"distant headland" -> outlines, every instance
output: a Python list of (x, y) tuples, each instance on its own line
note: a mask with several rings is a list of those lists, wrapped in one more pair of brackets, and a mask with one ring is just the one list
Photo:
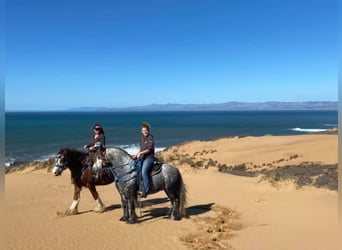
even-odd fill
[(338, 101), (310, 101), (308, 102), (254, 102), (256, 103), (248, 102), (228, 102), (222, 103), (200, 104), (176, 104), (172, 103), (164, 104), (154, 104), (142, 106), (118, 107), (113, 108), (107, 107), (81, 107), (69, 109), (66, 111), (106, 111), (110, 112), (117, 111), (265, 111), (308, 110), (338, 110)]

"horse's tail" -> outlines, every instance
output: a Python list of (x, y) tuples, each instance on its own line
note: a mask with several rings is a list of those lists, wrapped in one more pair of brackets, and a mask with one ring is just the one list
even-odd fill
[(179, 201), (180, 203), (179, 208), (180, 216), (181, 218), (186, 216), (185, 206), (186, 204), (186, 194), (187, 192), (185, 183), (184, 183), (181, 174), (180, 176), (180, 180), (181, 178), (180, 185), (180, 194)]

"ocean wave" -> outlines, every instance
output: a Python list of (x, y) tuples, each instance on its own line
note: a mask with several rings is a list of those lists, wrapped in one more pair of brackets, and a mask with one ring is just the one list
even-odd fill
[(331, 127), (338, 127), (338, 124), (323, 124), (324, 126)]
[(290, 130), (298, 132), (304, 132), (308, 133), (321, 132), (327, 131), (330, 129), (324, 129), (308, 128), (302, 128), (296, 127), (298, 128), (291, 128)]

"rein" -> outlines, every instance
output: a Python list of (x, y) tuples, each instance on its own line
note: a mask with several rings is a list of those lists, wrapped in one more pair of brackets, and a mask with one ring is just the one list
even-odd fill
[[(127, 182), (135, 178), (136, 178), (137, 174), (140, 170), (136, 171), (135, 164), (135, 160), (132, 159), (127, 163), (119, 165), (106, 167), (110, 170), (114, 177), (114, 181), (117, 182)], [(81, 168), (76, 175), (71, 176), (74, 181), (78, 180), (89, 166), (91, 165), (88, 163), (92, 161), (89, 158), (84, 165), (83, 163)], [(62, 171), (68, 168), (68, 160), (65, 160), (62, 164), (56, 157), (55, 166), (56, 167), (62, 170)], [(129, 166), (129, 169), (119, 175), (114, 170), (119, 168), (121, 169), (126, 166)], [(127, 178), (125, 177), (135, 172), (135, 175), (131, 176)], [(81, 160), (86, 156), (81, 156), (79, 160)], [(58, 158), (58, 159), (62, 158), (61, 154)]]
[[(135, 178), (136, 178), (138, 173), (141, 172), (141, 162), (138, 162), (139, 166), (137, 172), (134, 166), (136, 161), (132, 160), (131, 159), (128, 163), (120, 165), (109, 167), (114, 177), (114, 179), (116, 183), (121, 182), (127, 182)], [(128, 165), (130, 165), (129, 170), (123, 173), (119, 176), (115, 173), (114, 169), (121, 168)], [(124, 177), (132, 173), (135, 172), (135, 175), (127, 179), (125, 179), (123, 180)], [(140, 199), (139, 199), (140, 217), (142, 214), (141, 210), (142, 208), (142, 204)], [(140, 186), (141, 180), (138, 179), (139, 186)]]
[[(136, 170), (134, 166), (135, 165), (135, 161), (133, 160), (131, 160), (127, 163), (115, 166), (108, 167), (111, 171), (114, 177), (116, 183), (117, 182), (127, 182), (131, 180), (137, 176), (135, 175), (127, 179), (124, 179), (124, 177), (132, 173)], [(128, 166), (128, 165), (130, 166), (128, 170), (120, 175), (117, 175), (114, 170), (118, 168), (123, 168), (124, 166)]]

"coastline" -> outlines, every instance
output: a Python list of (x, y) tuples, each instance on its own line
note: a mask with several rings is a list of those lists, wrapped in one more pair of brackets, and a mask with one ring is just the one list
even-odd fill
[[(51, 113), (14, 113), (6, 114), (5, 165), (17, 165), (34, 161), (48, 160), (49, 158), (54, 157), (59, 146), (73, 148), (82, 150), (82, 145), (87, 144), (91, 132), (89, 129), (95, 121), (100, 122), (106, 129), (106, 142), (108, 147), (118, 146), (128, 150), (133, 150), (140, 145), (136, 144), (140, 137), (138, 126), (144, 120), (153, 122), (152, 132), (156, 139), (156, 147), (166, 148), (190, 140), (213, 140), (225, 136), (236, 136), (240, 135), (261, 136), (268, 134), (276, 135), (307, 134), (313, 131), (322, 131), (337, 127), (337, 111), (286, 111), (222, 112), (207, 112), (128, 112), (114, 113), (108, 112), (104, 113), (98, 112), (87, 113), (83, 112)], [(36, 138), (37, 127), (44, 136)]]
[[(110, 249), (114, 246), (121, 249), (130, 249), (138, 246), (142, 249), (203, 249), (207, 248), (246, 249), (338, 249), (340, 237), (337, 222), (337, 191), (334, 186), (324, 185), (334, 180), (327, 177), (337, 175), (337, 134), (307, 134), (284, 136), (264, 136), (256, 137), (248, 136), (221, 138), (211, 141), (189, 141), (168, 148), (157, 154), (161, 159), (178, 167), (181, 172), (188, 191), (187, 218), (180, 221), (171, 221), (163, 217), (170, 205), (163, 191), (153, 195), (142, 201), (142, 214), (137, 225), (128, 225), (119, 221), (122, 211), (117, 190), (111, 185), (98, 187), (98, 191), (107, 208), (103, 214), (92, 213), (94, 203), (88, 189), (84, 189), (81, 194), (80, 215), (61, 217), (57, 213), (65, 210), (71, 204), (73, 187), (70, 183), (70, 175), (67, 171), (60, 177), (53, 177), (49, 171), (52, 161), (46, 167), (32, 164), (23, 169), (6, 174), (6, 236), (8, 249), (68, 249), (91, 249), (95, 248)], [(62, 236), (53, 237), (56, 232), (63, 232)], [(300, 176), (304, 176), (304, 183), (298, 182)], [(292, 178), (282, 179), (282, 175)]]
[[(38, 169), (46, 167), (46, 163), (47, 164), (55, 159), (54, 158), (51, 154), (50, 156), (35, 160), (17, 161), (16, 162), (13, 158), (13, 162), (5, 162), (4, 169), (5, 167), (5, 173), (16, 171), (29, 167), (33, 165)], [(298, 134), (300, 135), (321, 134), (334, 135), (338, 135), (338, 129), (336, 127), (329, 129), (325, 129), (322, 131), (319, 129), (314, 132), (307, 132), (303, 134)], [(131, 154), (135, 154), (138, 149), (138, 145), (132, 145), (128, 147), (127, 145), (123, 145), (122, 148), (123, 148), (128, 152)], [(251, 135), (246, 134), (244, 135), (231, 136), (215, 138), (211, 140), (204, 140), (207, 141), (215, 141), (222, 138), (231, 138), (236, 137), (241, 138), (250, 136), (255, 137)], [(169, 148), (173, 146), (168, 147), (160, 147), (156, 149), (156, 152), (161, 152)], [(190, 141), (184, 141), (184, 142), (174, 145), (175, 146), (181, 145)], [(281, 135), (284, 136), (293, 136), (293, 134), (289, 134), (287, 135)], [(260, 136), (255, 136), (256, 137), (260, 137), (265, 136), (267, 135), (264, 135)], [(278, 136), (280, 135), (276, 135), (274, 136)]]

